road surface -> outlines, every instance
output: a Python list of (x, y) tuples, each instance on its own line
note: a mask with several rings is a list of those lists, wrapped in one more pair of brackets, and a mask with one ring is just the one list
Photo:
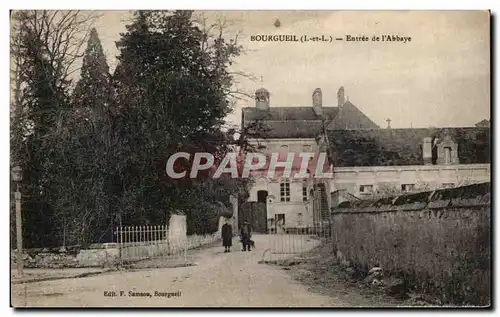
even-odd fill
[[(196, 254), (196, 265), (189, 267), (167, 268), (133, 271), (119, 271), (83, 278), (65, 279), (12, 285), (12, 303), (14, 307), (186, 307), (343, 307), (351, 305), (337, 298), (312, 293), (304, 286), (295, 281), (283, 270), (278, 267), (258, 263), (262, 258), (263, 251), (275, 244), (268, 235), (254, 236), (258, 249), (242, 253), (240, 245), (234, 245), (232, 253), (224, 253), (222, 247), (212, 247), (201, 250)], [(302, 248), (308, 248), (315, 245), (310, 243)], [(130, 296), (140, 292), (142, 296)]]

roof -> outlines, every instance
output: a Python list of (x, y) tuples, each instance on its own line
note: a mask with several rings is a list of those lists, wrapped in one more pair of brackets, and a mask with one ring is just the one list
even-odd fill
[(265, 138), (315, 138), (321, 134), (323, 130), (323, 124), (321, 120), (295, 120), (293, 121), (266, 121), (263, 125), (269, 130), (265, 134)]
[(484, 119), (483, 120), (475, 124), (476, 127), (490, 127), (490, 120)]
[(257, 94), (262, 93), (268, 93), (270, 92), (266, 89), (264, 88), (260, 88), (258, 89), (257, 89), (255, 93)]
[(262, 133), (262, 138), (315, 138), (323, 133), (323, 119), (325, 122), (325, 128), (330, 129), (363, 128), (371, 128), (375, 129), (379, 128), (376, 124), (355, 106), (351, 102), (347, 101), (341, 108), (337, 107), (322, 107), (322, 115), (317, 115), (312, 106), (292, 107), (270, 107), (265, 110), (252, 107), (243, 108), (242, 117), (243, 124), (257, 120), (261, 120), (268, 129), (267, 133)]
[(368, 129), (376, 129), (380, 127), (373, 122), (373, 121), (348, 100), (344, 104), (338, 114), (333, 121), (329, 124), (328, 129), (357, 129), (361, 128)]
[(346, 130), (328, 130), (328, 138), (333, 156), (331, 160), (334, 166), (344, 167), (353, 166), (384, 166), (407, 165), (423, 165), (422, 144), (425, 137), (436, 137), (441, 138), (447, 129), (449, 135), (458, 143), (458, 155), (460, 164), (471, 164), (490, 163), (491, 158), (490, 145), (490, 128), (431, 128), (409, 129), (368, 129)]
[[(257, 108), (251, 107), (243, 108), (243, 120), (248, 121), (260, 119), (279, 121), (288, 120), (321, 120), (321, 116), (316, 115), (314, 111), (312, 105), (308, 107), (271, 107), (266, 110), (261, 110)], [(332, 118), (337, 115), (338, 111), (338, 107), (323, 107), (323, 112), (324, 116)]]
[(262, 124), (268, 131), (262, 134), (262, 138), (314, 138), (321, 134), (323, 130), (323, 119), (330, 121), (338, 114), (338, 107), (323, 107), (323, 116), (317, 115), (312, 107), (271, 107), (266, 110), (262, 110), (255, 108), (243, 108), (243, 124), (258, 120), (262, 120)]

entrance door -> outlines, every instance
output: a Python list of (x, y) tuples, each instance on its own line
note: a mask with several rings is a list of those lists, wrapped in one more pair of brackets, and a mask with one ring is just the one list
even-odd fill
[(266, 203), (267, 205), (267, 201), (268, 191), (264, 190), (259, 190), (257, 193), (257, 201), (260, 203)]
[(258, 200), (257, 206), (258, 206), (255, 211), (255, 215), (253, 224), (252, 224), (254, 229), (256, 232), (267, 233), (267, 203), (268, 191), (264, 190), (259, 190), (257, 193), (257, 202)]
[[(267, 233), (267, 191), (258, 191), (258, 202), (246, 202), (241, 205), (238, 213), (238, 217), (239, 227), (241, 226), (244, 220), (248, 221), (251, 225), (254, 232), (259, 233)], [(264, 201), (260, 200), (263, 199)]]

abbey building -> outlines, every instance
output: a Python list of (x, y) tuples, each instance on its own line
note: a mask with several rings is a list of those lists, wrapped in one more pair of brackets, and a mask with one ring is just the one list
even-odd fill
[(276, 176), (270, 179), (264, 175), (256, 177), (247, 202), (240, 206), (239, 220), (249, 220), (258, 232), (272, 232), (278, 230), (292, 231), (317, 225), (324, 221), (333, 206), (332, 194), (341, 192), (355, 199), (402, 192), (443, 188), (490, 181), (490, 129), (488, 120), (483, 120), (474, 127), (454, 128), (411, 128), (403, 129), (381, 128), (346, 98), (344, 88), (340, 87), (337, 92), (337, 106), (323, 106), (321, 89), (317, 88), (312, 92), (311, 105), (296, 107), (272, 107), (269, 91), (260, 87), (255, 93), (255, 107), (242, 108), (242, 128), (260, 123), (261, 133), (251, 140), (263, 154), (301, 152), (327, 153), (328, 168), (334, 177), (327, 179), (298, 179)]

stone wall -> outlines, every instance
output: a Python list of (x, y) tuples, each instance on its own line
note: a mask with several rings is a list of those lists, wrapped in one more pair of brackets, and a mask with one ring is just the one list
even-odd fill
[(381, 267), (385, 273), (399, 275), (404, 279), (407, 287), (439, 295), (442, 303), (486, 305), (490, 302), (490, 237), (491, 231), (490, 183), (486, 183), (456, 188), (370, 201), (363, 201), (345, 204), (333, 212), (334, 247), (337, 257), (362, 271), (366, 271), (374, 267)]
[[(89, 267), (103, 267), (108, 268), (116, 265), (119, 254), (118, 246), (114, 243), (106, 243), (102, 244), (93, 244), (84, 250), (77, 246), (65, 248), (37, 249), (32, 249), (24, 250), (23, 255), (24, 267), (29, 268), (66, 268)], [(17, 262), (17, 255), (16, 250), (11, 250), (11, 261), (14, 269)]]
[[(94, 244), (85, 249), (80, 249), (79, 246), (70, 248), (35, 249), (25, 250), (23, 257), (25, 267), (30, 268), (59, 268), (82, 267), (103, 267), (107, 268), (117, 266), (120, 262), (120, 249), (118, 243), (106, 243), (104, 244)], [(186, 216), (182, 215), (172, 215), (170, 222), (168, 236), (168, 240), (163, 243), (154, 242), (132, 243), (122, 249), (122, 256), (132, 259), (144, 259), (150, 257), (154, 257), (166, 253), (167, 249), (170, 254), (182, 252), (184, 248), (191, 249), (210, 244), (220, 240), (220, 230), (212, 234), (204, 235), (186, 235)], [(16, 260), (16, 252), (12, 249), (11, 258), (13, 268), (15, 268)]]

